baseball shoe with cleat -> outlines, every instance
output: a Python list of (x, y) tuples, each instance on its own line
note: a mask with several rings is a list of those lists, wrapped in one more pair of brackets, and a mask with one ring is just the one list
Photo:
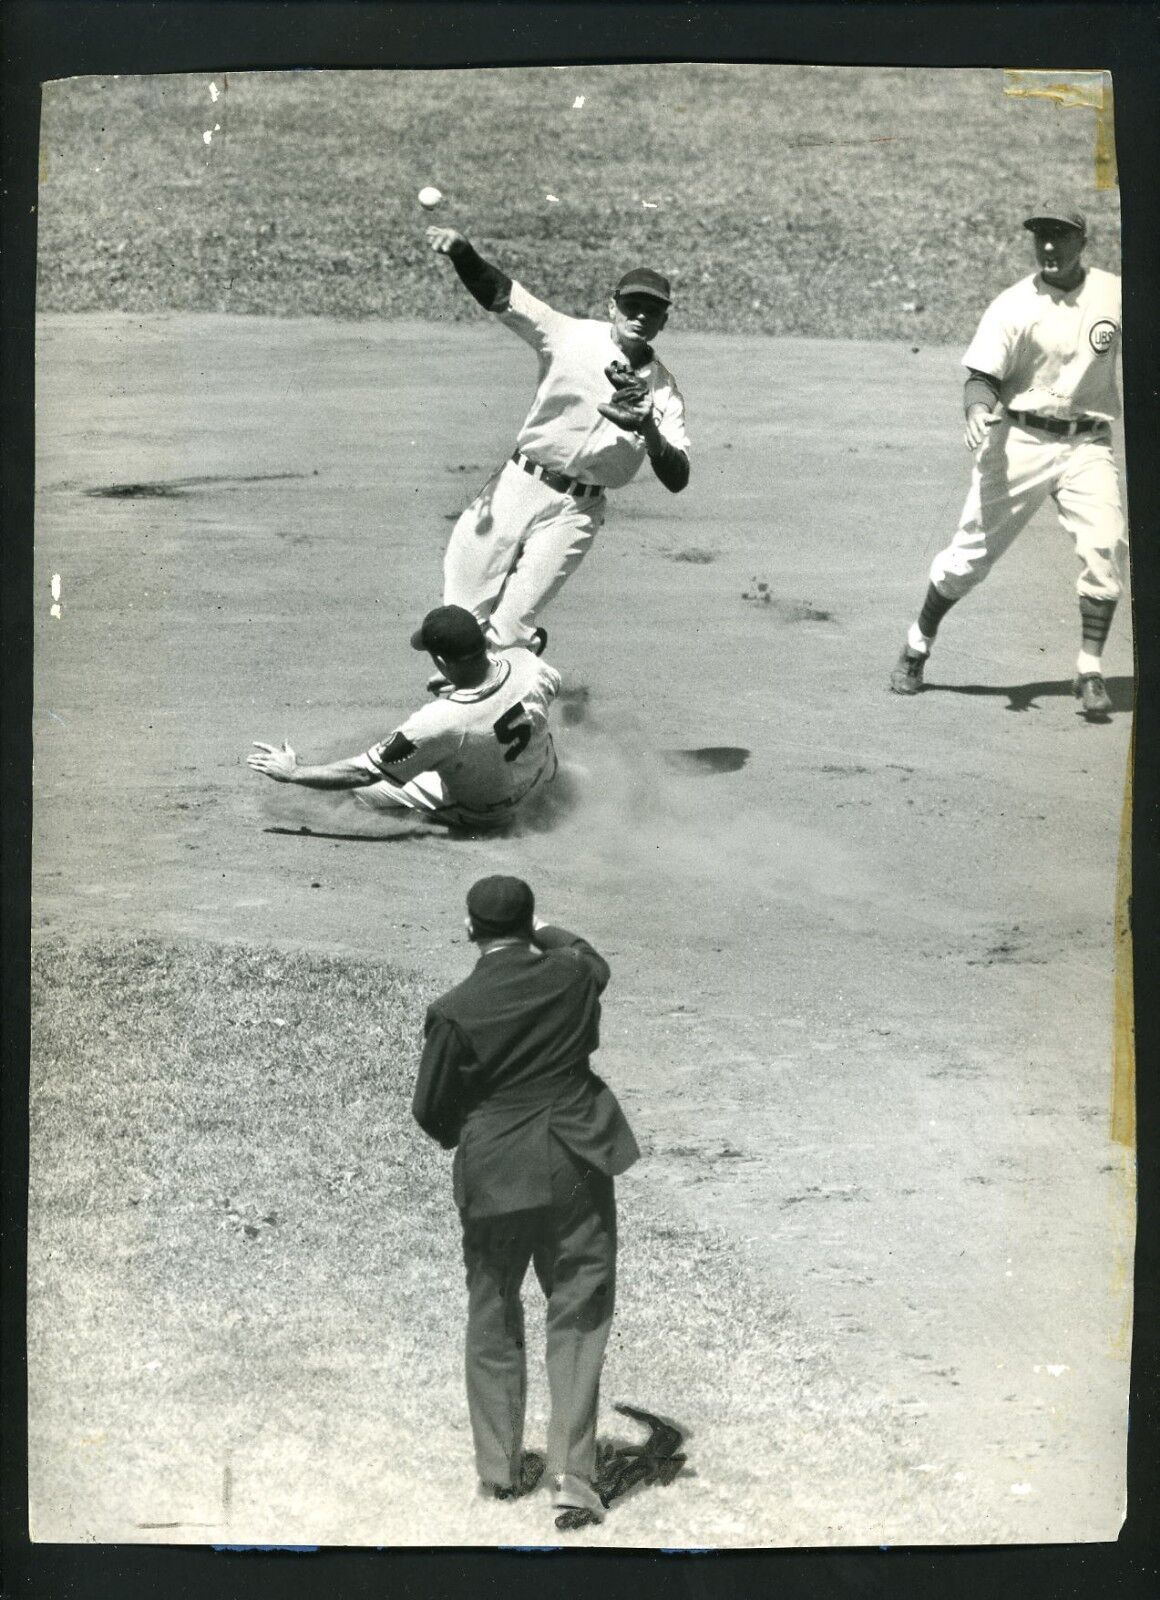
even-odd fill
[(1112, 711), (1112, 703), (1104, 678), (1100, 672), (1078, 674), (1073, 683), (1073, 692), (1081, 700), (1082, 714), (1089, 717), (1105, 717)]
[(536, 656), (542, 657), (546, 651), (548, 639), (547, 630), (540, 625), (534, 629), (532, 637), (528, 647)]
[(923, 674), (927, 657), (905, 645), (891, 674), (890, 687), (895, 694), (914, 695), (920, 692), (923, 687)]

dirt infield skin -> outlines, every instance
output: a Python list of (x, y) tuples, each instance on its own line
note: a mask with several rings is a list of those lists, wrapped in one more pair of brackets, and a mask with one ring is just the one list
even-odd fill
[[(978, 1541), (1114, 1538), (1121, 1518), (1130, 1285), (1130, 1156), (1109, 1140), (1113, 885), (1130, 721), (1131, 639), (1125, 605), (1106, 658), (1117, 714), (1103, 727), (1082, 722), (1069, 691), (1076, 632), (1072, 556), (1050, 515), (1036, 519), (986, 586), (946, 621), (926, 693), (911, 702), (885, 692), (889, 669), (934, 551), (953, 527), (966, 481), (955, 349), (665, 334), (663, 352), (689, 398), (695, 449), (692, 487), (674, 500), (646, 475), (618, 495), (588, 560), (547, 615), (551, 660), (588, 699), (560, 736), (578, 798), (553, 829), (507, 840), (347, 839), (349, 807), (265, 785), (243, 765), (250, 740), (284, 738), (311, 759), (361, 750), (421, 697), (424, 670), (406, 635), (438, 591), (441, 552), (451, 518), (510, 446), (529, 381), (524, 350), (491, 329), (98, 314), (42, 318), (39, 375), (35, 904), (37, 926), (75, 933), (111, 926), (369, 955), (423, 971), (435, 989), (463, 975), (471, 956), (458, 930), (464, 889), (481, 872), (517, 870), (534, 884), (543, 913), (588, 935), (613, 963), (601, 1063), (649, 1155), (622, 1185), (626, 1216), (637, 1184), (659, 1186), (683, 1212), (723, 1230), (869, 1390), (895, 1398), (932, 1463), (954, 1457), (988, 1508)], [(836, 1543), (874, 1538), (871, 1489)], [(932, 1471), (908, 1492), (952, 1504), (953, 1475)], [(730, 375), (743, 369), (769, 402), (758, 421)], [(680, 751), (738, 752), (703, 766)]]

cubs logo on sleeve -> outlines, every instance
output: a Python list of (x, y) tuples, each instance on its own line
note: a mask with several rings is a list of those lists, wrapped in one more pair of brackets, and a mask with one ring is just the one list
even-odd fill
[(1088, 338), (1092, 349), (1098, 355), (1106, 354), (1114, 343), (1119, 331), (1118, 323), (1109, 318), (1101, 318), (1094, 323), (1089, 331)]

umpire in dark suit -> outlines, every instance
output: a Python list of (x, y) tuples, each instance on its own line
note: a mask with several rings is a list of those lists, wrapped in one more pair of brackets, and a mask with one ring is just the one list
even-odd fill
[(418, 1124), (445, 1148), (455, 1148), (452, 1185), (461, 1216), (468, 1296), (466, 1381), (477, 1468), (484, 1490), (506, 1499), (533, 1485), (523, 1448), (526, 1378), (521, 1290), (530, 1260), (547, 1299), (547, 1364), (551, 1404), (546, 1465), (555, 1485), (554, 1505), (603, 1512), (594, 1485), (599, 1380), (615, 1302), (616, 1220), (613, 1178), (639, 1159), (639, 1147), (613, 1094), (590, 1067), (609, 967), (592, 946), (574, 934), (535, 922), (533, 891), (517, 878), (497, 876), (478, 881), (467, 894), (467, 931), (481, 954), (468, 978), (430, 1005), (413, 1109)]

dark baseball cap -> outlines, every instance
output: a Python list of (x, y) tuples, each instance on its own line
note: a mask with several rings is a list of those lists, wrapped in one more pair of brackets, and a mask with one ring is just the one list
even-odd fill
[(531, 924), (535, 905), (533, 892), (527, 883), (515, 877), (496, 875), (478, 880), (469, 890), (466, 899), (467, 909), (477, 933), (505, 934), (525, 928)]
[(1087, 223), (1085, 214), (1067, 202), (1046, 202), (1027, 214), (1023, 224), (1026, 229), (1033, 230), (1038, 223), (1051, 222), (1063, 224), (1073, 228), (1086, 236), (1087, 230)]
[(475, 656), (486, 650), (486, 639), (478, 622), (472, 613), (462, 607), (451, 605), (436, 608), (427, 613), (420, 628), (410, 637), (413, 649), (426, 651), (448, 660), (460, 660)]
[(624, 274), (615, 287), (614, 295), (618, 297), (630, 293), (645, 294), (668, 305), (672, 303), (672, 294), (669, 280), (658, 272), (642, 267), (632, 269)]

